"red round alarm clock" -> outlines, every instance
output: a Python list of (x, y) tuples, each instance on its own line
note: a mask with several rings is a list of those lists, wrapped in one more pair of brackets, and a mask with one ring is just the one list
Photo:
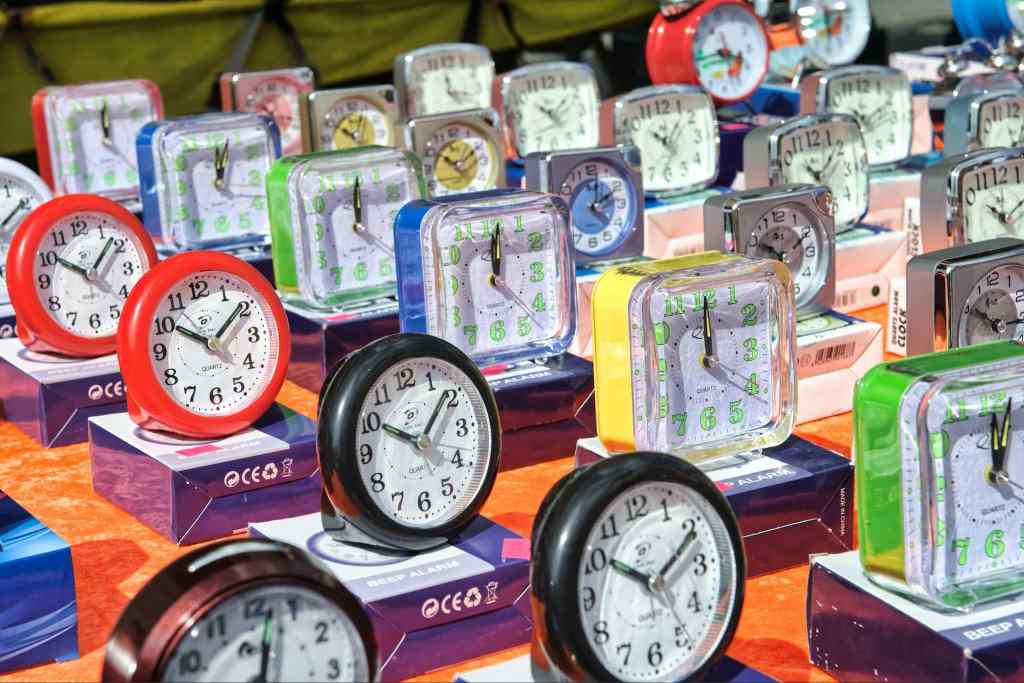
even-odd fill
[(703, 86), (718, 104), (735, 102), (749, 97), (761, 83), (768, 71), (770, 47), (769, 38), (763, 22), (745, 0), (705, 0), (689, 11), (669, 16), (657, 14), (649, 29), (646, 47), (646, 64), (653, 84), (689, 84)]
[(29, 349), (78, 357), (96, 357), (114, 352), (123, 305), (138, 281), (158, 260), (151, 237), (136, 217), (112, 200), (92, 194), (73, 194), (56, 198), (41, 205), (28, 214), (14, 233), (7, 253), (6, 274), (10, 299), (16, 315), (18, 339)]
[(269, 282), (252, 265), (222, 252), (201, 251), (178, 254), (160, 263), (139, 282), (126, 303), (116, 345), (126, 391), (129, 416), (142, 427), (199, 438), (221, 437), (245, 429), (265, 413), (274, 401), (285, 378), (291, 348), (289, 328), (283, 306)]

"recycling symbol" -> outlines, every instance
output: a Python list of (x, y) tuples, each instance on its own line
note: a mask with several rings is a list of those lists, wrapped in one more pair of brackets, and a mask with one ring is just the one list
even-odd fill
[(466, 593), (463, 601), (464, 607), (471, 608), (478, 606), (482, 599), (479, 589), (475, 587), (471, 587)]

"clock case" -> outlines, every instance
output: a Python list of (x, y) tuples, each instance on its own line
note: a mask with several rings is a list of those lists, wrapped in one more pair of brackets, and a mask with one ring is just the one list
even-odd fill
[[(491, 388), (477, 366), (458, 348), (441, 338), (423, 334), (400, 334), (379, 339), (342, 359), (325, 381), (318, 398), (317, 410), (318, 422), (317, 448), (324, 493), (322, 512), (324, 527), (341, 541), (369, 543), (418, 553), (451, 542), (454, 537), (477, 517), (490, 494), (500, 467), (502, 434), (497, 405)], [(405, 524), (393, 519), (380, 510), (367, 490), (360, 473), (356, 435), (362, 421), (360, 412), (375, 382), (397, 363), (416, 358), (435, 358), (449, 363), (469, 378), (481, 396), (489, 422), (491, 441), (488, 466), (479, 491), (462, 512), (442, 525), (427, 529)], [(363, 535), (347, 534), (349, 524)]]
[[(396, 56), (393, 65), (393, 81), (399, 95), (402, 115), (405, 119), (424, 115), (410, 94), (414, 77), (414, 67), (417, 60), (428, 59), (434, 56), (455, 51), (471, 56), (479, 64), (489, 65), (491, 76), (487, 81), (494, 80), (494, 64), (490, 51), (482, 45), (471, 43), (440, 43), (415, 49)], [(481, 94), (480, 107), (488, 106), (486, 87)]]
[[(239, 72), (226, 72), (221, 74), (218, 80), (221, 108), (223, 112), (259, 112), (248, 109), (245, 100), (251, 91), (267, 80), (288, 80), (295, 88), (299, 95), (294, 107), (299, 108), (304, 93), (312, 91), (315, 86), (315, 73), (310, 67), (297, 67), (259, 71)], [(301, 135), (298, 140), (284, 148), (284, 154), (295, 154), (302, 151)], [(291, 112), (292, 116), (299, 117), (301, 113), (298, 110)], [(305, 131), (304, 120), (300, 118), (300, 128)], [(283, 137), (285, 131), (279, 131)]]
[(289, 544), (261, 539), (238, 539), (223, 541), (196, 549), (168, 564), (145, 584), (122, 612), (108, 640), (103, 666), (102, 679), (114, 683), (163, 680), (167, 673), (164, 669), (174, 649), (195, 622), (212, 609), (237, 593), (267, 585), (294, 585), (314, 592), (346, 614), (351, 620), (362, 642), (370, 671), (370, 680), (377, 680), (379, 663), (376, 643), (370, 620), (353, 594), (339, 582), (324, 564), (307, 553)]
[(1024, 148), (988, 148), (947, 158), (923, 170), (921, 178), (921, 240), (923, 253), (967, 243), (967, 236), (965, 232), (961, 180), (970, 172), (1007, 162), (1024, 159)]
[(1003, 101), (1016, 101), (1020, 109), (1020, 118), (1024, 122), (1024, 93), (1019, 89), (1014, 90), (1003, 90), (985, 91), (965, 95), (952, 99), (946, 108), (943, 129), (943, 156), (952, 157), (983, 149), (979, 139), (981, 132), (981, 115), (984, 108)]
[[(323, 128), (334, 128), (341, 122), (332, 120), (329, 110), (349, 99), (362, 99), (382, 112), (390, 122), (392, 128), (390, 146), (398, 146), (400, 138), (398, 126), (399, 115), (396, 89), (391, 85), (370, 85), (357, 87), (319, 90), (306, 93), (300, 98), (299, 106), (302, 123), (302, 152), (309, 153), (329, 150), (323, 146), (322, 135)], [(375, 143), (381, 145), (385, 143)]]
[(643, 255), (644, 241), (644, 200), (643, 183), (639, 149), (632, 144), (580, 150), (532, 153), (525, 158), (526, 172), (526, 189), (562, 196), (561, 188), (568, 176), (578, 167), (589, 162), (601, 162), (616, 168), (627, 182), (633, 209), (630, 215), (632, 225), (620, 239), (602, 253), (595, 255), (587, 255), (574, 249), (574, 259), (577, 267), (584, 267), (616, 260), (639, 258)]
[(827, 252), (828, 266), (814, 297), (803, 306), (797, 309), (797, 320), (811, 317), (830, 311), (835, 301), (835, 277), (836, 265), (835, 242), (835, 225), (831, 208), (831, 193), (823, 186), (801, 185), (784, 185), (775, 187), (742, 191), (715, 196), (706, 200), (704, 207), (704, 249), (741, 254), (760, 218), (776, 207), (785, 204), (797, 204), (816, 220), (816, 228)]
[[(981, 386), (993, 382), (1019, 382), (1024, 372), (1024, 346), (1011, 342), (995, 342), (884, 363), (873, 368), (857, 384), (854, 401), (853, 428), (855, 487), (861, 565), (870, 579), (879, 585), (939, 609), (969, 609), (978, 603), (1024, 590), (1024, 569), (1011, 570), (951, 586), (948, 591), (939, 590), (932, 575), (931, 553), (922, 549), (933, 542), (937, 510), (930, 494), (933, 454), (921, 421), (928, 415), (927, 402), (942, 399), (942, 392), (953, 386)], [(907, 485), (904, 476), (921, 477), (921, 507), (919, 519), (904, 508), (903, 500)], [(902, 451), (910, 445), (918, 455), (918, 467), (908, 471)], [(906, 524), (915, 524), (919, 530), (913, 538), (908, 538)], [(915, 431), (907, 432), (908, 421)]]
[[(829, 89), (835, 81), (860, 75), (872, 78), (895, 78), (900, 81), (903, 95), (905, 110), (913, 117), (912, 89), (910, 81), (904, 72), (890, 67), (874, 65), (847, 65), (813, 73), (800, 81), (800, 113), (828, 112)], [(872, 171), (891, 167), (903, 161), (910, 156), (913, 142), (913, 129), (907, 139), (903, 154), (898, 158), (870, 164)]]
[(725, 614), (725, 622), (714, 648), (686, 680), (700, 680), (721, 658), (733, 638), (743, 606), (746, 574), (746, 561), (738, 523), (725, 497), (708, 477), (695, 466), (671, 455), (652, 452), (637, 452), (603, 460), (571, 472), (556, 483), (541, 503), (531, 533), (531, 605), (534, 625), (530, 656), (533, 681), (617, 680), (601, 663), (588, 642), (579, 614), (579, 569), (588, 534), (599, 523), (602, 512), (619, 495), (630, 488), (648, 482), (673, 482), (693, 490), (707, 501), (725, 524), (718, 532), (726, 537), (735, 563), (731, 577), (733, 599), (728, 606), (718, 606)]
[[(426, 151), (431, 144), (430, 139), (440, 130), (451, 125), (467, 125), (480, 131), (491, 144), (495, 157), (495, 189), (506, 186), (506, 167), (499, 114), (492, 107), (458, 112), (429, 115), (407, 119), (404, 124), (404, 140), (406, 149), (413, 151), (421, 160), (427, 156)], [(431, 173), (425, 166), (424, 171), (429, 188)]]
[(907, 264), (907, 356), (958, 348), (957, 335), (963, 315), (963, 303), (984, 275), (999, 264), (1018, 263), (1024, 268), (1024, 241), (1009, 237), (988, 240), (929, 252), (913, 257)]

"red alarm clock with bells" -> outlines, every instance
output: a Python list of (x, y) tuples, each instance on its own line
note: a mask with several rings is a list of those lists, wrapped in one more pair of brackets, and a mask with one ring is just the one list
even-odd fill
[(138, 219), (114, 201), (97, 195), (72, 194), (53, 199), (39, 206), (26, 216), (13, 235), (7, 251), (6, 274), (10, 300), (15, 311), (17, 335), (27, 349), (78, 357), (95, 357), (113, 353), (124, 304), (136, 284), (158, 260), (152, 240)]
[(657, 14), (649, 29), (646, 47), (646, 64), (653, 84), (689, 84), (702, 86), (718, 104), (734, 102), (748, 98), (762, 82), (768, 71), (770, 47), (769, 38), (763, 22), (745, 0), (688, 0), (683, 2), (663, 3), (663, 12)]
[(215, 438), (243, 430), (264, 414), (274, 401), (285, 378), (291, 347), (289, 329), (283, 306), (269, 282), (255, 268), (240, 259), (221, 252), (199, 251), (179, 254), (160, 263), (142, 278), (126, 302), (117, 341), (118, 357), (126, 389), (129, 416), (141, 427), (199, 438)]

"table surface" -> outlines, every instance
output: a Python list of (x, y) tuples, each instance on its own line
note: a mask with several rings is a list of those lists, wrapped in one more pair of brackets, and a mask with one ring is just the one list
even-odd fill
[[(80, 659), (36, 667), (0, 676), (0, 681), (99, 681), (106, 639), (125, 605), (159, 569), (196, 546), (178, 547), (92, 491), (87, 443), (51, 449), (41, 448), (10, 423), (0, 421), (0, 487), (71, 545), (78, 602)], [(807, 564), (748, 580), (742, 618), (728, 654), (769, 676), (785, 681), (829, 681), (833, 679), (808, 663), (805, 606)], [(536, 510), (548, 489), (573, 466), (571, 457), (502, 473), (482, 513), (525, 537), (529, 535)], [(797, 427), (796, 434), (850, 457), (851, 415), (847, 413)], [(452, 681), (456, 672), (491, 664), (528, 652), (526, 645), (422, 675), (417, 681)], [(312, 418), (315, 414), (316, 395), (287, 381), (277, 400)], [(857, 316), (885, 325), (885, 306), (859, 312)]]

